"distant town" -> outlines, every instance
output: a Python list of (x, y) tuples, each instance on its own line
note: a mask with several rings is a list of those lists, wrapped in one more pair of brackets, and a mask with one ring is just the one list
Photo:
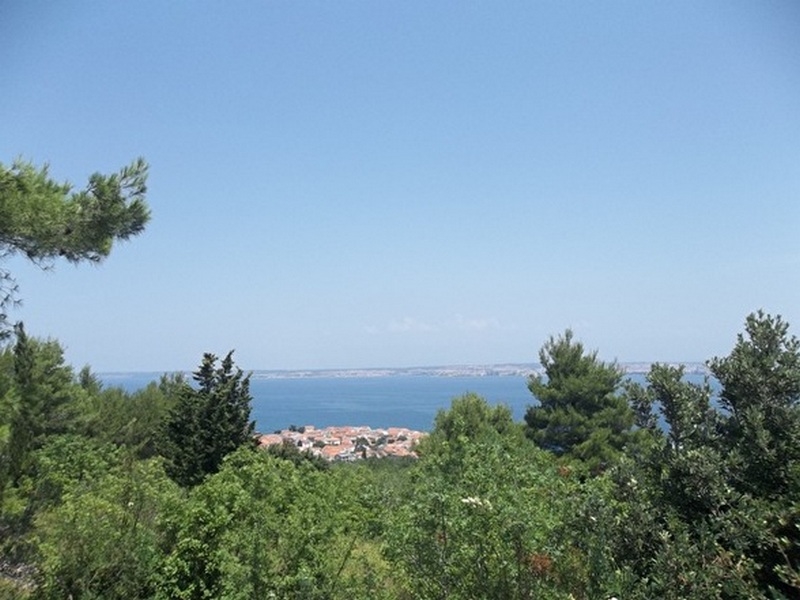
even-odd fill
[(361, 459), (393, 457), (401, 458), (405, 457), (416, 458), (415, 448), (420, 439), (428, 434), (404, 428), (392, 427), (384, 429), (376, 429), (365, 426), (343, 426), (319, 428), (309, 425), (297, 427), (291, 427), (274, 433), (259, 436), (259, 444), (263, 447), (290, 443), (302, 452), (307, 452), (332, 462), (349, 462)]
[[(520, 377), (543, 374), (544, 370), (539, 363), (511, 363), (507, 364), (435, 366), (396, 368), (319, 369), (297, 370), (252, 370), (252, 378), (272, 379), (295, 378), (355, 378), (420, 376), (451, 377), (495, 377), (499, 376)], [(652, 363), (647, 362), (618, 363), (625, 373), (648, 373)], [(708, 373), (705, 363), (689, 362), (668, 362), (669, 365), (683, 365), (686, 373)]]
[[(399, 457), (416, 458), (415, 447), (427, 433), (411, 429), (395, 427), (373, 428), (366, 426), (335, 426), (319, 428), (311, 425), (291, 427), (268, 434), (259, 435), (259, 444), (264, 447), (283, 444), (290, 444), (302, 452), (306, 452), (332, 462), (347, 462), (370, 458)], [(409, 377), (525, 377), (543, 374), (541, 364), (526, 364), (472, 365), (429, 367), (308, 370), (253, 371), (251, 377), (261, 379)], [(624, 372), (630, 374), (648, 373), (651, 363), (641, 362), (637, 363), (618, 363)], [(682, 365), (687, 374), (708, 374), (707, 367), (702, 363), (667, 363), (674, 366)]]

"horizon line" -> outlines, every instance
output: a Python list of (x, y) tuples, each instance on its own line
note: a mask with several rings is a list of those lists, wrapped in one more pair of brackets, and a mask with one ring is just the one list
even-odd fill
[[(466, 376), (498, 376), (522, 374), (521, 371), (542, 372), (542, 365), (537, 362), (502, 362), (500, 363), (470, 363), (399, 367), (340, 367), (318, 368), (267, 368), (241, 369), (244, 373), (253, 375), (300, 376), (347, 374), (354, 376), (361, 374), (370, 374), (374, 376), (408, 375), (451, 376), (461, 375)], [(636, 373), (647, 372), (653, 364), (663, 364), (673, 366), (684, 366), (690, 370), (686, 372), (707, 372), (706, 362), (701, 361), (613, 361), (608, 364), (616, 364), (626, 373)], [(95, 375), (108, 376), (143, 374), (159, 374), (168, 375), (180, 373), (191, 374), (196, 369), (173, 369), (171, 370), (121, 370), (99, 371)]]

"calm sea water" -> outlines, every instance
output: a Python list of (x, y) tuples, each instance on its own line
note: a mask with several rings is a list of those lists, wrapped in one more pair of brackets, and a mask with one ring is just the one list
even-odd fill
[[(477, 393), (491, 404), (504, 404), (510, 407), (516, 420), (521, 420), (528, 406), (536, 402), (527, 388), (527, 379), (521, 376), (470, 376), (452, 377), (430, 376), (389, 376), (360, 378), (328, 377), (272, 379), (251, 378), (252, 414), (259, 432), (269, 432), (295, 425), (313, 425), (318, 427), (342, 425), (363, 425), (379, 428), (394, 426), (426, 431), (431, 429), (437, 410), (448, 407), (453, 399), (468, 392)], [(151, 381), (158, 381), (160, 373), (133, 373), (100, 376), (106, 386), (120, 387), (131, 392), (143, 388)], [(643, 376), (631, 375), (635, 379), (641, 381)]]

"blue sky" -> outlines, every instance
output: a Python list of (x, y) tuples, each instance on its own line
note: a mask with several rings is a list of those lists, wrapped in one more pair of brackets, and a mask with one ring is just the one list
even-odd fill
[(11, 315), (36, 335), (59, 338), (71, 363), (101, 371), (191, 369), (205, 351), (222, 354), (235, 347), (238, 364), (249, 369), (401, 366), (534, 361), (545, 338), (569, 328), (608, 361), (702, 360), (729, 352), (748, 312), (761, 308), (800, 325), (800, 3), (724, 1), (699, 2), (366, 2), (88, 2), (0, 2), (0, 162), (20, 157), (50, 165), (53, 176), (81, 187), (90, 173), (114, 171), (141, 155), (151, 164), (148, 193), (153, 219), (144, 235), (118, 246), (101, 266), (59, 264), (45, 273), (17, 258), (3, 264), (17, 276), (24, 304)]

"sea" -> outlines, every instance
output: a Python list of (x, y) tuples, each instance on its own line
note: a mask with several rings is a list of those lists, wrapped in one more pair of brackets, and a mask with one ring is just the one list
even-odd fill
[[(491, 405), (504, 404), (511, 409), (515, 420), (522, 420), (528, 407), (537, 403), (527, 387), (527, 376), (501, 375), (467, 376), (415, 375), (390, 375), (359, 377), (328, 377), (324, 376), (263, 378), (254, 376), (250, 382), (252, 417), (255, 421), (257, 432), (267, 433), (295, 426), (367, 426), (374, 428), (403, 427), (420, 431), (431, 431), (437, 411), (449, 408), (453, 399), (471, 392), (480, 395)], [(116, 373), (98, 375), (106, 387), (120, 387), (129, 392), (134, 392), (161, 378), (161, 373)], [(691, 374), (686, 377), (693, 382), (702, 382), (702, 375)], [(644, 382), (644, 374), (629, 374), (633, 380)]]

